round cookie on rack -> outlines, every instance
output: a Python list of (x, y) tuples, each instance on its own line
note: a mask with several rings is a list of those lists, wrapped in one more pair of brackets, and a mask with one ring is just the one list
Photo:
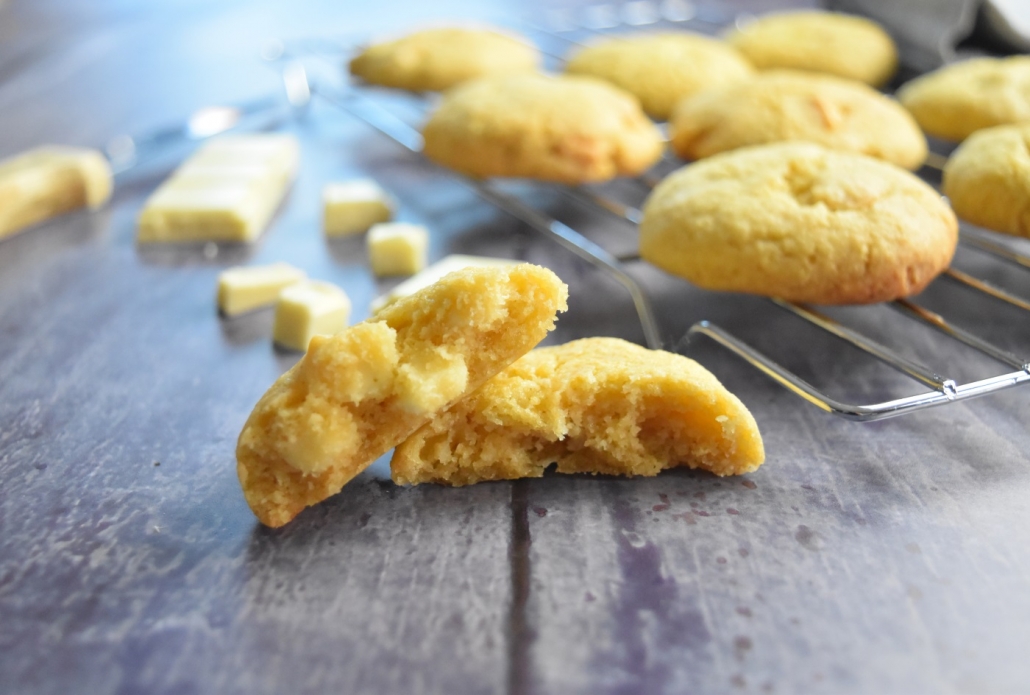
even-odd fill
[(976, 131), (994, 126), (1030, 121), (1030, 56), (1016, 56), (1007, 58), (982, 58), (969, 60), (945, 67), (906, 83), (898, 92), (898, 99), (913, 115), (922, 128), (929, 134), (946, 140), (961, 141)]
[(646, 112), (656, 119), (667, 120), (678, 101), (705, 88), (744, 81), (754, 74), (754, 69), (742, 55), (724, 42), (697, 34), (681, 32), (610, 38), (576, 52), (567, 62), (566, 73), (589, 75), (608, 81), (637, 96)]
[(890, 36), (876, 23), (864, 18), (845, 14), (821, 11), (793, 11), (769, 14), (761, 17), (728, 35), (726, 39), (759, 69), (787, 68), (827, 73), (877, 86), (886, 83), (896, 71), (898, 59), (896, 46)]
[(662, 181), (645, 203), (640, 231), (640, 250), (642, 258), (705, 289), (756, 294), (819, 304), (867, 304), (916, 294), (949, 265), (957, 242), (957, 219), (938, 193), (914, 175), (891, 164), (862, 155), (829, 150), (813, 143), (791, 142), (750, 147), (720, 154), (679, 170)]
[(670, 138), (673, 149), (683, 158), (694, 160), (744, 146), (794, 140), (816, 142), (832, 149), (856, 152), (888, 161), (908, 169), (917, 169), (927, 157), (926, 139), (911, 115), (896, 102), (864, 84), (828, 75), (782, 70), (765, 72), (745, 83), (705, 90), (679, 103), (670, 122)]
[(1000, 126), (979, 131), (970, 136), (949, 158), (943, 172), (943, 189), (959, 217), (974, 224), (996, 231), (1017, 236), (1030, 237), (1030, 123)]
[(424, 153), (431, 160), (459, 172), (477, 178), (500, 177), (530, 178), (569, 184), (603, 181), (619, 176), (640, 174), (660, 157), (663, 145), (661, 135), (632, 95), (593, 77), (534, 75), (490, 76), (466, 83), (447, 93), (424, 127)]
[(371, 45), (350, 61), (350, 73), (370, 83), (414, 91), (440, 91), (465, 81), (486, 75), (537, 71), (540, 61), (539, 52), (527, 40), (515, 35), (485, 28), (446, 27), (421, 30), (394, 40)]

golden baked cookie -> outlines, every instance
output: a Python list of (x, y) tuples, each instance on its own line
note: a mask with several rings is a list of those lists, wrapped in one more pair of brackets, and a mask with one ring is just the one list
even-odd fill
[(436, 283), (385, 308), (374, 317), (332, 336), (313, 337), (304, 358), (275, 382), (255, 406), (240, 435), (237, 447), (237, 471), (246, 500), (261, 522), (272, 527), (282, 526), (304, 509), (334, 494), (377, 458), (409, 436), (441, 410), (471, 392), (537, 344), (553, 328), (557, 312), (566, 309), (567, 288), (552, 272), (527, 263), (507, 268), (472, 268), (451, 273)]
[(95, 210), (103, 206), (110, 197), (113, 188), (112, 175), (108, 162), (100, 152), (84, 148), (51, 145), (36, 148), (0, 161), (0, 239), (52, 217), (83, 207)]
[(534, 350), (485, 383), (483, 387), (424, 426), (396, 448), (391, 464), (392, 478), (401, 485), (434, 482), (458, 486), (489, 480), (538, 477), (554, 462), (559, 472), (651, 476), (676, 465), (704, 469), (721, 476), (753, 472), (764, 460), (763, 443), (755, 421), (746, 407), (703, 367), (686, 357), (666, 352), (649, 350), (615, 338), (588, 338), (559, 346)]
[(746, 80), (754, 74), (754, 69), (740, 53), (724, 42), (698, 34), (679, 32), (610, 38), (580, 50), (569, 59), (565, 67), (566, 73), (588, 75), (608, 81), (638, 97), (646, 113), (657, 119), (667, 120), (678, 101), (708, 87), (728, 85)]
[(735, 47), (759, 69), (788, 68), (832, 74), (876, 86), (885, 84), (896, 72), (898, 60), (896, 47), (892, 39), (877, 23), (861, 17), (822, 11), (793, 11), (765, 15), (727, 36), (727, 41)]
[(958, 217), (977, 225), (1000, 232), (1030, 238), (1030, 123), (1017, 125), (999, 126), (979, 131), (970, 136), (949, 158), (943, 173), (943, 189)]
[(539, 52), (526, 39), (494, 30), (479, 28), (448, 27), (422, 30), (394, 40), (370, 46), (349, 62), (350, 73), (370, 83), (414, 91), (440, 91), (470, 79), (487, 75), (536, 71), (540, 61)]
[(670, 122), (670, 136), (673, 149), (683, 158), (693, 160), (745, 146), (795, 140), (815, 142), (831, 149), (856, 152), (888, 161), (908, 169), (917, 169), (925, 159), (927, 152), (926, 140), (912, 116), (894, 100), (863, 84), (833, 76), (795, 71), (769, 71), (746, 83), (705, 90), (684, 100), (678, 105)]
[(621, 175), (637, 175), (651, 166), (660, 157), (663, 145), (660, 133), (641, 109), (636, 97), (595, 78), (573, 76), (515, 75), (480, 78), (449, 91), (424, 127), (424, 154), (437, 163), (472, 177), (523, 177), (573, 184), (608, 180)]
[(757, 294), (820, 304), (861, 304), (890, 300), (919, 292), (950, 263), (957, 241), (957, 220), (939, 194), (914, 175), (891, 164), (862, 155), (833, 151), (812, 143), (794, 142), (750, 147), (719, 154), (679, 170), (662, 181), (645, 202), (640, 230), (640, 251), (644, 259), (705, 289)]
[(1030, 121), (1030, 56), (1016, 56), (1005, 58), (986, 58), (972, 59), (945, 67), (906, 83), (898, 92), (898, 99), (913, 115), (924, 131), (933, 136), (952, 141), (961, 141), (977, 130), (999, 125)]

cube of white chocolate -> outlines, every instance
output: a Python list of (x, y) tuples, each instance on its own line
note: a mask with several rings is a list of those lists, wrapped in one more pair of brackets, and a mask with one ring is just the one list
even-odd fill
[(377, 276), (412, 275), (426, 267), (429, 233), (423, 226), (405, 223), (381, 223), (373, 226), (369, 231), (367, 238), (367, 246), (371, 268)]
[(315, 281), (305, 281), (288, 286), (280, 292), (276, 306), (273, 334), (276, 343), (289, 349), (305, 351), (312, 337), (316, 335), (332, 335), (346, 327), (352, 304), (342, 289), (330, 283)]
[(306, 276), (304, 272), (286, 263), (276, 263), (271, 265), (230, 268), (219, 274), (217, 300), (220, 311), (227, 316), (234, 316), (260, 307), (274, 304), (283, 288), (304, 280)]
[(349, 181), (329, 183), (323, 187), (324, 227), (325, 235), (332, 236), (350, 235), (365, 231), (375, 224), (392, 220), (394, 203), (391, 197), (374, 181), (367, 179)]
[(451, 272), (469, 267), (500, 267), (514, 265), (520, 262), (515, 260), (467, 255), (454, 254), (445, 257), (408, 279), (400, 283), (386, 294), (374, 299), (371, 305), (371, 313), (375, 313), (397, 300), (415, 293), (424, 288), (436, 282)]

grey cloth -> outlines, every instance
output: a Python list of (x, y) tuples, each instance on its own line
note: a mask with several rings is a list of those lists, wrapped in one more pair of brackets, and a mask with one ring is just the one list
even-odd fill
[(956, 44), (973, 34), (974, 28), (985, 33), (993, 46), (1011, 52), (1028, 50), (1030, 43), (1028, 28), (1030, 17), (1030, 0), (826, 0), (830, 9), (870, 17), (884, 26), (898, 42), (901, 64), (911, 70), (920, 73), (932, 70), (956, 59)]
[(975, 23), (979, 0), (828, 0), (828, 5), (831, 9), (870, 17), (884, 26), (892, 35), (898, 44), (900, 61), (903, 66), (920, 73), (932, 70), (953, 59), (955, 45), (972, 31)]
[(1030, 0), (985, 0), (981, 13), (985, 22), (994, 32), (999, 40), (1013, 49), (1020, 52), (1030, 52)]

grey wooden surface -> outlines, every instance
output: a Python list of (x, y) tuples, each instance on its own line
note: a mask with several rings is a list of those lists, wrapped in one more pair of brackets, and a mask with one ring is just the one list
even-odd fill
[[(234, 470), (234, 439), (256, 398), (296, 357), (270, 347), (270, 311), (223, 322), (212, 307), (218, 270), (233, 263), (284, 260), (347, 289), (360, 320), (381, 285), (365, 269), (361, 242), (326, 243), (319, 232), (319, 190), (324, 180), (373, 175), (401, 200), (401, 218), (428, 224), (436, 257), (454, 251), (515, 256), (550, 266), (571, 284), (570, 308), (552, 340), (599, 334), (641, 339), (627, 298), (614, 283), (473, 197), (454, 180), (317, 101), (306, 116), (283, 124), (302, 140), (304, 166), (295, 187), (266, 237), (252, 250), (143, 252), (134, 246), (134, 217), (167, 165), (123, 177), (107, 210), (71, 215), (0, 243), (0, 691), (12, 693), (547, 693), (811, 692), (816, 693), (1014, 693), (1030, 691), (1030, 434), (1030, 391), (1016, 391), (871, 425), (842, 422), (813, 409), (708, 343), (679, 344), (686, 327), (703, 317), (722, 323), (836, 396), (867, 402), (914, 393), (919, 388), (757, 299), (705, 293), (642, 265), (633, 268), (660, 308), (665, 339), (708, 366), (751, 407), (765, 436), (769, 461), (756, 473), (734, 480), (677, 470), (646, 481), (560, 476), (458, 489), (394, 487), (382, 461), (336, 496), (277, 532), (259, 527), (242, 500)], [(203, 106), (273, 93), (279, 77), (256, 57), (266, 38), (392, 31), (429, 17), (465, 16), (511, 23), (534, 10), (500, 2), (365, 6), (327, 3), (91, 3), (19, 1), (0, 7), (0, 156), (46, 142), (99, 145), (117, 133), (142, 131)], [(877, 307), (834, 313), (960, 379), (988, 376), (998, 367)], [(1025, 355), (1030, 347), (1030, 321), (940, 283), (923, 300)], [(531, 199), (617, 251), (633, 248), (632, 230), (540, 191)], [(1030, 278), (964, 251), (958, 265), (1030, 295)]]

